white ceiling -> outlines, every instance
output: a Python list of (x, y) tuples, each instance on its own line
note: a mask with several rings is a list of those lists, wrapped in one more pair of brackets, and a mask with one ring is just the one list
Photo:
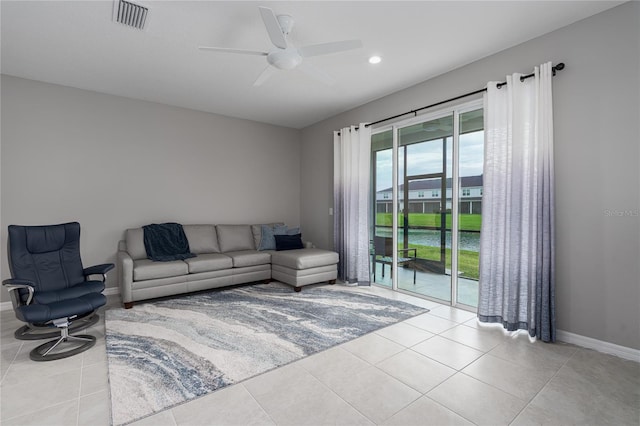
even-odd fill
[[(326, 2), (164, 1), (130, 0), (150, 8), (147, 28), (143, 31), (127, 28), (112, 21), (113, 1), (1, 1), (1, 71), (5, 74), (117, 95), (157, 102), (295, 128), (301, 128), (559, 28), (622, 3), (618, 1), (524, 1), (495, 2), (475, 1), (386, 1)], [(270, 7), (278, 14), (291, 14), (296, 22), (289, 39), (297, 46), (350, 39), (362, 39), (365, 48), (333, 55), (306, 59), (336, 78), (336, 84), (327, 87), (297, 70), (281, 71), (259, 88), (251, 85), (267, 64), (264, 57), (216, 53), (197, 50), (198, 45), (220, 46), (254, 50), (269, 50), (271, 46), (258, 10), (259, 5)], [(373, 54), (381, 55), (383, 63), (373, 66), (366, 60)]]

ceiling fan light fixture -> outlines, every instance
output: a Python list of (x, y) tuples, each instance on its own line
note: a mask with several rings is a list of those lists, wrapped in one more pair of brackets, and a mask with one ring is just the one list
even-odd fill
[(380, 56), (374, 55), (375, 56), (371, 56), (368, 61), (371, 64), (376, 64), (380, 63), (382, 59)]
[(290, 70), (296, 68), (302, 61), (302, 57), (295, 48), (288, 48), (286, 49), (278, 49), (274, 50), (268, 54), (267, 59), (268, 63), (281, 70)]

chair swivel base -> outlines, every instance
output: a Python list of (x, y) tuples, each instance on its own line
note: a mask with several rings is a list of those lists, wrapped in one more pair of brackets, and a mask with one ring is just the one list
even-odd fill
[[(62, 333), (59, 338), (45, 343), (33, 349), (30, 353), (30, 359), (34, 361), (51, 361), (66, 358), (83, 352), (94, 346), (96, 342), (96, 337), (89, 335), (80, 335), (72, 336), (68, 335), (67, 329), (61, 329)], [(71, 343), (75, 344), (72, 348), (67, 350), (54, 352), (54, 349), (64, 343)]]
[[(96, 337), (89, 335), (75, 335), (50, 341), (35, 348), (30, 353), (30, 359), (34, 361), (51, 361), (66, 358), (83, 352), (94, 346), (96, 342)], [(77, 345), (70, 349), (58, 352), (50, 352), (60, 344), (65, 342), (84, 342), (77, 346)]]
[[(17, 329), (14, 333), (14, 337), (19, 340), (36, 340), (57, 338), (61, 335), (59, 330), (51, 331), (51, 326), (47, 325), (27, 324)], [(94, 312), (90, 315), (80, 318), (76, 318), (72, 324), (68, 327), (69, 332), (76, 332), (89, 327), (97, 323), (100, 319), (99, 315)]]
[[(30, 353), (30, 359), (34, 361), (50, 361), (69, 357), (85, 351), (94, 346), (96, 342), (96, 337), (89, 335), (79, 335), (73, 336), (69, 335), (69, 328), (72, 324), (67, 316), (53, 320), (52, 324), (59, 329), (59, 334), (58, 338), (45, 343), (33, 349)], [(72, 343), (72, 347), (66, 350), (54, 351), (61, 343)]]

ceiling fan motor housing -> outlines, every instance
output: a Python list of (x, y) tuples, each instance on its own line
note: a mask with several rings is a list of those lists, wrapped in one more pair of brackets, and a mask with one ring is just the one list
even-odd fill
[(296, 68), (302, 61), (302, 57), (296, 48), (290, 47), (286, 49), (277, 49), (269, 53), (267, 57), (267, 61), (276, 68), (284, 70), (290, 70)]

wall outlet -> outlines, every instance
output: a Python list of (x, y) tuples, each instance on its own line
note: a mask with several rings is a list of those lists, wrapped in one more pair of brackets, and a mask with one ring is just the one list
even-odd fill
[(333, 214), (333, 208), (329, 208), (329, 215), (332, 216)]

